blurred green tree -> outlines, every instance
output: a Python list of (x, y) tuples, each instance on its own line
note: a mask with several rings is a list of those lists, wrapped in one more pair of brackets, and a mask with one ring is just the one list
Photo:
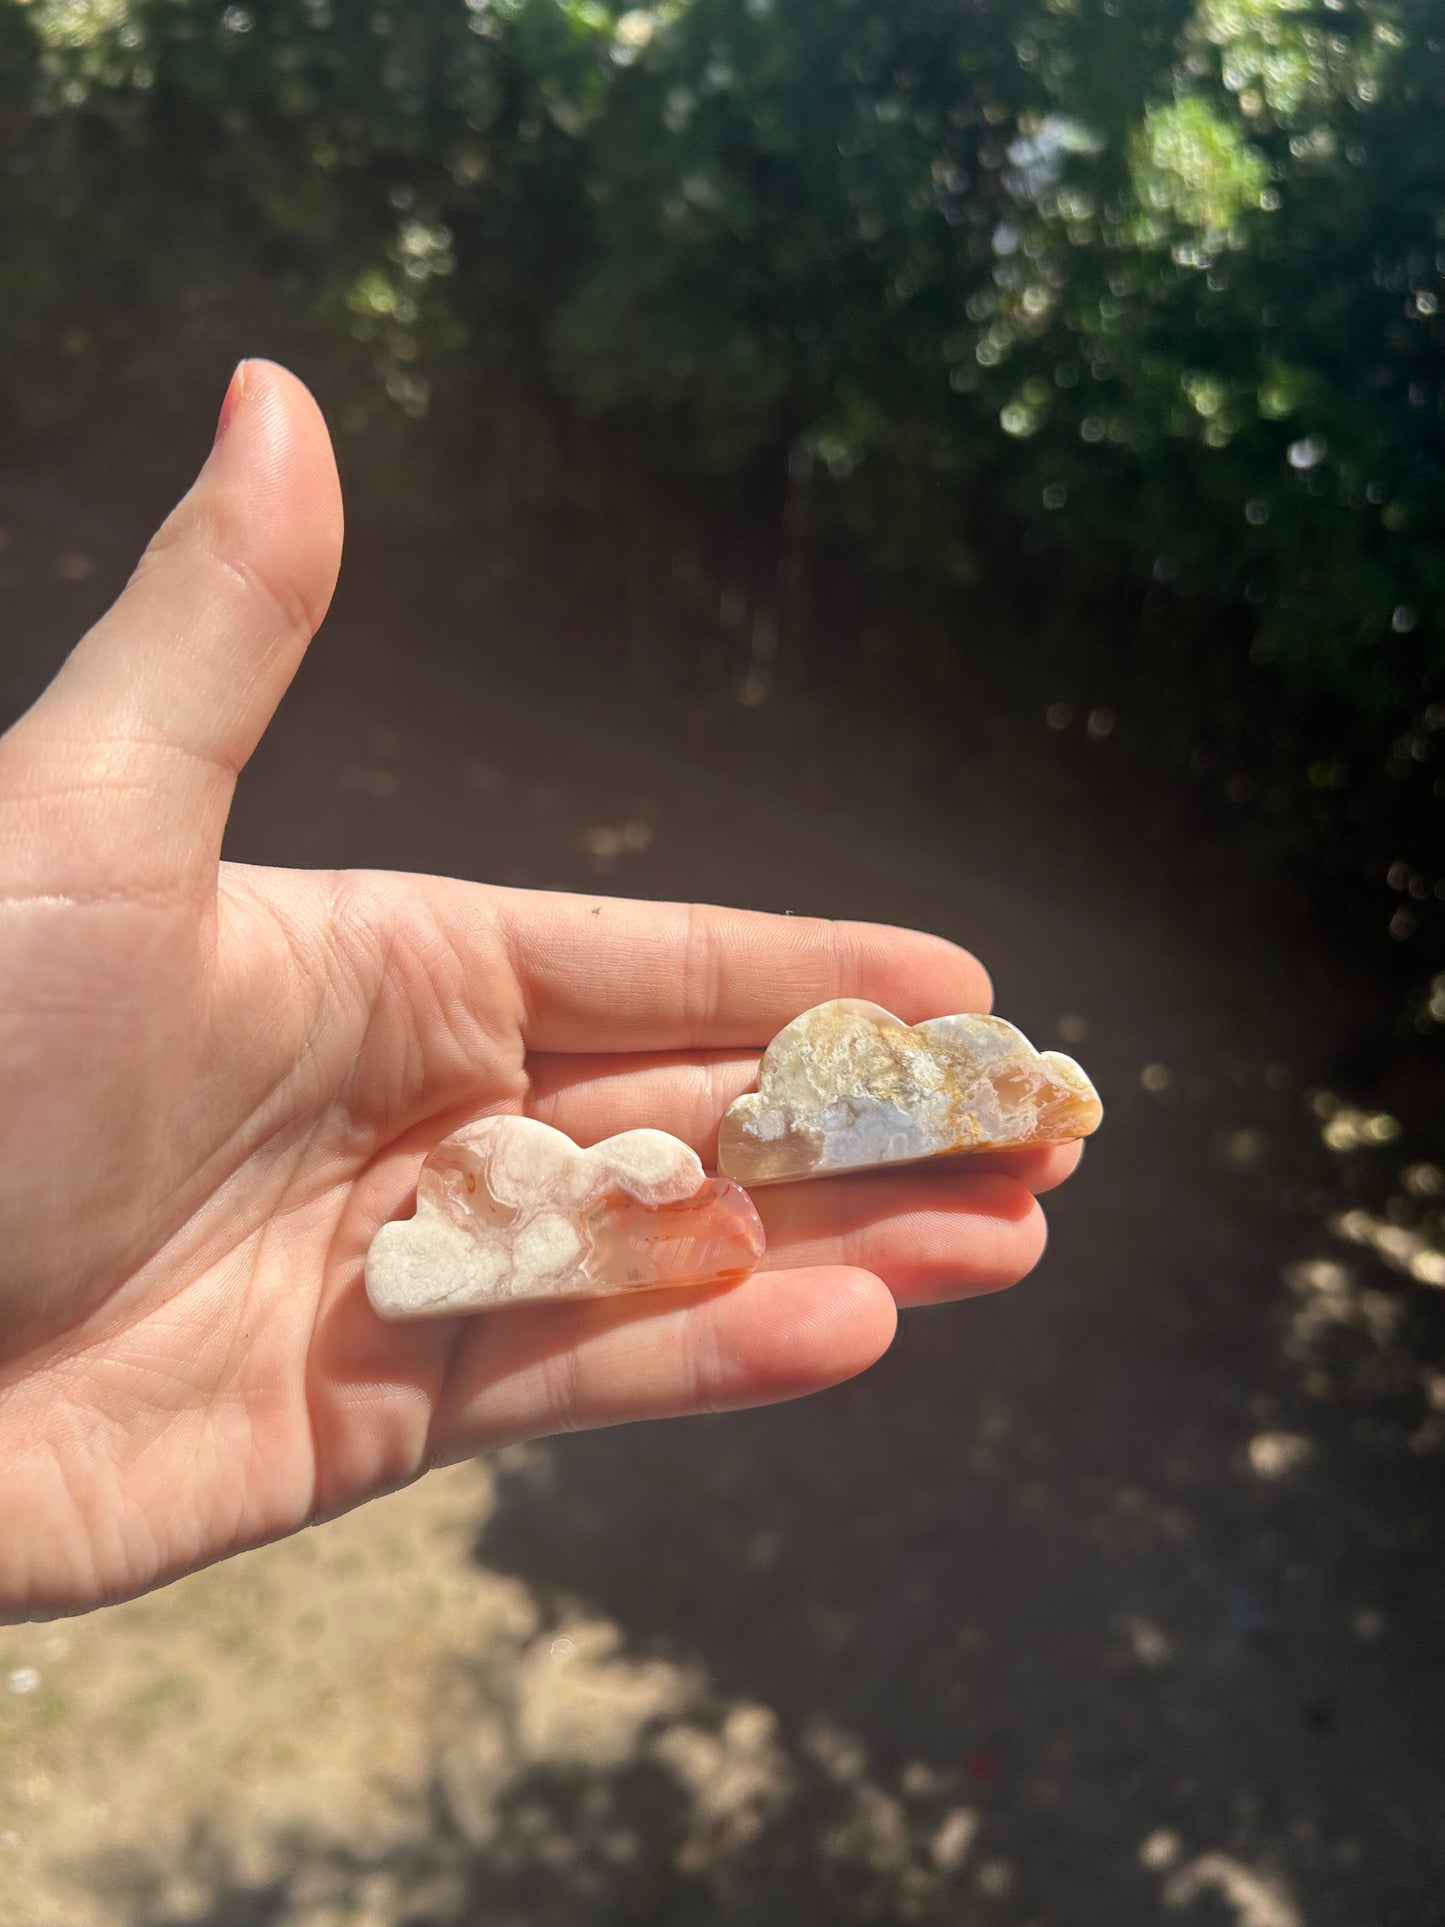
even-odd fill
[[(675, 0), (629, 7), (612, 0), (279, 0), (220, 8), (188, 0), (0, 0), (0, 407), (16, 422), (42, 425), (129, 391), (163, 422), (233, 352), (261, 342), (320, 379), (348, 433), (468, 475), (474, 513), (510, 527), (523, 511), (605, 518), (634, 602), (707, 565), (704, 530), (753, 529), (771, 652), (812, 675), (807, 557), (838, 548), (941, 593), (1048, 553), (1048, 599), (1021, 602), (1039, 651), (1127, 694), (1166, 754), (1244, 769), (1284, 835), (1400, 892), (1391, 929), (1434, 946), (1445, 881), (1440, 423), (1445, 403), (1445, 22), (1428, 0)], [(900, 622), (896, 653), (927, 700), (951, 667), (933, 632), (911, 654)]]

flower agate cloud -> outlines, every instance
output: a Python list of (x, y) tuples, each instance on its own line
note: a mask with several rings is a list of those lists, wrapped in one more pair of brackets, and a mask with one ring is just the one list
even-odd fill
[(419, 1179), (415, 1217), (384, 1225), (372, 1241), (366, 1263), (366, 1288), (372, 1306), (383, 1319), (405, 1319), (465, 1313), (502, 1305), (581, 1299), (657, 1288), (737, 1282), (754, 1270), (765, 1248), (762, 1224), (747, 1194), (725, 1178), (708, 1178), (693, 1150), (656, 1129), (628, 1131), (584, 1151), (560, 1132), (534, 1120), (510, 1116), (479, 1120), (446, 1139), (427, 1157)]
[(736, 1099), (722, 1121), (718, 1167), (731, 1178), (752, 1185), (867, 1169), (946, 1154), (1071, 1140), (1093, 1132), (1102, 1118), (1102, 1105), (1088, 1077), (1072, 1059), (1055, 1051), (1038, 1052), (1014, 1026), (997, 1017), (969, 1014), (940, 1017), (912, 1027), (873, 1003), (843, 998), (809, 1009), (776, 1036), (761, 1060), (758, 1092)]

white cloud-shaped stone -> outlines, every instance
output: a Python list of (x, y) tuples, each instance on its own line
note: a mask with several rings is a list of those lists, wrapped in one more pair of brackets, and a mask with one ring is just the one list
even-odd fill
[(999, 1018), (968, 1013), (933, 1019), (912, 1028), (876, 1004), (842, 998), (808, 1010), (777, 1035), (761, 1059), (758, 1092), (735, 1100), (720, 1127), (719, 1168), (732, 1178), (753, 1185), (877, 1167), (949, 1153), (1065, 1141), (1093, 1132), (1103, 1109), (1090, 1080), (1074, 1060), (1056, 1051), (1039, 1051), (1012, 1025)]
[(761, 1224), (746, 1195), (726, 1180), (709, 1179), (692, 1149), (664, 1132), (644, 1129), (623, 1133), (586, 1150), (538, 1120), (509, 1116), (479, 1120), (447, 1138), (428, 1156), (419, 1178), (416, 1215), (381, 1227), (367, 1255), (366, 1288), (374, 1310), (387, 1319), (440, 1316), (506, 1304), (579, 1298), (747, 1275), (764, 1249)]

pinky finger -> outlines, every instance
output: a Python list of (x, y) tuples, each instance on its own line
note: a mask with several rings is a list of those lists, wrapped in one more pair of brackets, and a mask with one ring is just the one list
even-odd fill
[(659, 1293), (625, 1303), (603, 1300), (568, 1306), (522, 1308), (467, 1322), (435, 1415), (430, 1444), (434, 1461), (455, 1459), (524, 1439), (639, 1420), (725, 1411), (778, 1402), (824, 1389), (866, 1370), (886, 1351), (894, 1335), (897, 1308), (885, 1285), (867, 1271), (840, 1265), (759, 1273), (732, 1289), (703, 1295)]

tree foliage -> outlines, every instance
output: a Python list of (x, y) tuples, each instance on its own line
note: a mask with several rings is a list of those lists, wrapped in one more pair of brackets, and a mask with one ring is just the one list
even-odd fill
[(1445, 883), (1439, 766), (1445, 182), (1445, 23), (1428, 0), (587, 0), (282, 0), (223, 9), (191, 0), (0, 0), (0, 406), (40, 423), (86, 407), (100, 383), (176, 399), (238, 347), (263, 343), (324, 377), (353, 431), (465, 453), (483, 494), (578, 507), (617, 499), (664, 516), (679, 493), (776, 512), (806, 473), (812, 528), (880, 566), (962, 586), (997, 565), (999, 528), (1052, 556), (1055, 623), (1077, 622), (1073, 646), (1107, 672), (1125, 610), (1127, 678), (1190, 686), (1187, 724), (1247, 756), (1278, 813), (1404, 883), (1396, 934), (1426, 923)]

